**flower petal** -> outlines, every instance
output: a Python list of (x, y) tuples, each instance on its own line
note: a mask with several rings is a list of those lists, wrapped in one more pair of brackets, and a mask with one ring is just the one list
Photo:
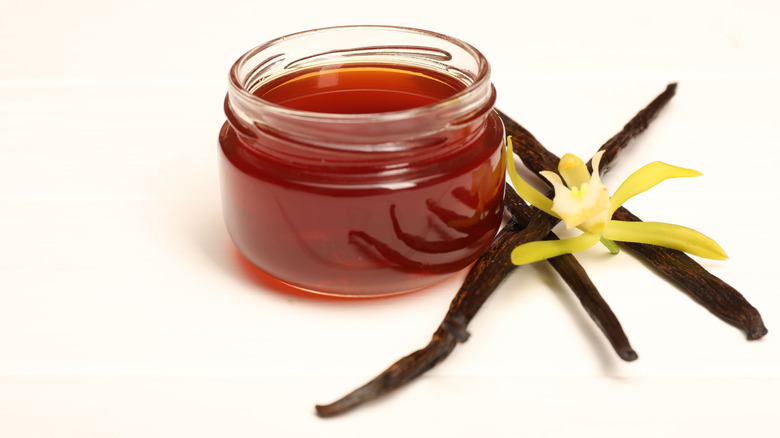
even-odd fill
[(526, 202), (552, 216), (559, 217), (552, 212), (552, 201), (521, 178), (516, 169), (513, 157), (511, 137), (507, 137), (506, 146), (506, 154), (507, 168), (512, 184), (517, 192)]
[(592, 233), (584, 233), (577, 237), (559, 240), (554, 240), (536, 241), (523, 244), (517, 247), (512, 251), (511, 256), (512, 263), (516, 265), (521, 265), (543, 260), (565, 254), (569, 254), (582, 251), (591, 247), (599, 241), (600, 235)]
[(600, 162), (605, 152), (604, 150), (598, 150), (594, 155), (591, 160), (591, 165), (593, 170), (592, 175), (596, 175), (598, 177), (600, 174)]
[(611, 220), (602, 232), (603, 238), (619, 241), (652, 244), (682, 251), (701, 257), (718, 260), (724, 260), (728, 258), (724, 250), (713, 240), (697, 231), (682, 226), (656, 222), (634, 222)]
[(609, 213), (610, 217), (614, 211), (630, 198), (651, 188), (666, 179), (681, 177), (693, 177), (700, 176), (701, 172), (671, 165), (657, 161), (644, 166), (629, 176), (618, 188), (611, 197), (611, 208)]
[(540, 171), (539, 174), (549, 181), (553, 188), (556, 192), (561, 189), (570, 190), (558, 174), (550, 171)]
[(585, 163), (578, 157), (572, 154), (566, 153), (560, 160), (558, 166), (558, 170), (563, 179), (569, 187), (578, 187), (590, 180), (590, 174)]

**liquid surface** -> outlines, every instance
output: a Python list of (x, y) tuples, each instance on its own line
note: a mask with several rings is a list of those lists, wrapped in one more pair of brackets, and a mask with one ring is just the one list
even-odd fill
[[(346, 174), (343, 180), (330, 179), (327, 189), (314, 182), (301, 182), (300, 176), (312, 170), (299, 165), (268, 161), (253, 151), (274, 138), (243, 138), (226, 123), (220, 134), (223, 210), (227, 227), (239, 251), (253, 264), (274, 277), (299, 288), (340, 295), (367, 296), (403, 292), (431, 285), (467, 266), (489, 245), (501, 222), (504, 166), (502, 147), (503, 129), (496, 115), (491, 113), (485, 127), (477, 135), (453, 140), (467, 143), (468, 159), (443, 158), (433, 164), (442, 175), (423, 182), (406, 182), (389, 187), (381, 184), (355, 187)], [(459, 91), (464, 86), (452, 78), (449, 83), (432, 75), (383, 67), (359, 67), (279, 79), (254, 91), (256, 95), (280, 105), (310, 111), (353, 114), (395, 111), (438, 102)]]
[(350, 114), (380, 113), (404, 110), (436, 103), (450, 97), (465, 88), (464, 84), (439, 76), (434, 73), (380, 66), (336, 68), (332, 67), (291, 77), (284, 77), (271, 81), (253, 92), (256, 96), (273, 103), (293, 109), (325, 113)]

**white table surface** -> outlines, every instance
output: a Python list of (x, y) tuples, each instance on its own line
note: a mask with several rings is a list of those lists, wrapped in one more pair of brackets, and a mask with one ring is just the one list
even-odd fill
[[(226, 0), (217, 2), (71, 0), (0, 0), (0, 437), (504, 437), (771, 437), (780, 431), (780, 292), (777, 287), (780, 119), (780, 4), (773, 1), (534, 2)], [(282, 292), (248, 271), (235, 252), (221, 220), (216, 155), (228, 67), (246, 50), (269, 39), (300, 30), (340, 24), (388, 24), (427, 28), (459, 37), (482, 49), (492, 64), (500, 107), (518, 120), (555, 153), (571, 152), (587, 157), (670, 82), (679, 81), (677, 96), (604, 181), (613, 186), (646, 162), (660, 160), (703, 171), (702, 178), (669, 181), (626, 204), (640, 217), (692, 226), (718, 240), (731, 259), (701, 264), (740, 290), (761, 312), (771, 333), (760, 341), (747, 341), (743, 332), (721, 321), (627, 253), (609, 256), (597, 248), (578, 256), (621, 321), (640, 359), (629, 364), (619, 360), (570, 292), (544, 263), (518, 269), (495, 293), (470, 325), (471, 338), (438, 367), (394, 395), (339, 418), (319, 419), (313, 404), (330, 402), (374, 376), (397, 359), (426, 344), (444, 314), (464, 274), (434, 288), (396, 298), (358, 301), (328, 300)]]

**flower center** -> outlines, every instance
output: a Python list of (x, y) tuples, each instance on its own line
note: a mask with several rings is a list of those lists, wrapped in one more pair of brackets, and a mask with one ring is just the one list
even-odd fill
[(583, 202), (583, 198), (587, 195), (588, 189), (588, 183), (583, 183), (579, 188), (575, 186), (571, 188), (572, 195), (575, 200), (579, 202)]

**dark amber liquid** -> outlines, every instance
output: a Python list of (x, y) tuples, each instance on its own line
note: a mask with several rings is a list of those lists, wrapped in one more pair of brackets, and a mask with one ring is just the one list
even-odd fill
[[(486, 128), (473, 135), (446, 141), (464, 142), (466, 153), (426, 162), (421, 168), (431, 177), (387, 184), (368, 184), (341, 170), (317, 177), (321, 163), (328, 160), (327, 154), (307, 165), (268, 157), (258, 150), (275, 141), (271, 138), (249, 138), (240, 136), (227, 123), (220, 134), (223, 207), (227, 227), (240, 252), (253, 264), (282, 281), (306, 289), (327, 293), (354, 295), (372, 295), (407, 291), (430, 285), (469, 265), (490, 243), (501, 222), (503, 185), (502, 128), (496, 116), (490, 113)], [(359, 66), (310, 72), (271, 81), (253, 92), (256, 96), (282, 106), (313, 112), (347, 114), (385, 113), (424, 106), (447, 99), (465, 87), (459, 81), (427, 72), (384, 66)], [(387, 169), (377, 168), (377, 175)]]
[(389, 67), (375, 66), (324, 69), (278, 80), (264, 86), (253, 93), (265, 100), (293, 109), (315, 112), (345, 114), (381, 113), (404, 110), (428, 105), (445, 99), (464, 89), (463, 84), (451, 81), (445, 81), (444, 77), (426, 73)]

